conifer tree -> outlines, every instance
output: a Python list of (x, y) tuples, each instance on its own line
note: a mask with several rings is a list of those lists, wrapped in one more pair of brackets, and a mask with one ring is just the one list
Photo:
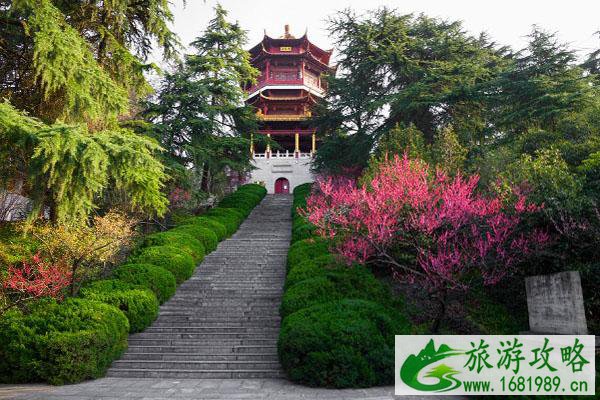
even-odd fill
[(16, 192), (32, 199), (34, 206), (33, 218), (48, 211), (52, 220), (58, 223), (86, 222), (88, 215), (101, 204), (109, 190), (120, 194), (132, 208), (152, 214), (162, 214), (166, 207), (166, 197), (160, 192), (166, 178), (164, 167), (156, 156), (160, 149), (156, 142), (122, 127), (119, 121), (130, 117), (132, 102), (151, 92), (142, 72), (151, 66), (145, 60), (153, 40), (161, 45), (166, 57), (173, 57), (178, 38), (166, 27), (172, 17), (166, 0), (92, 2), (88, 1), (69, 2), (49, 0), (0, 0), (0, 96), (3, 100), (0, 107), (0, 189)]
[(191, 43), (194, 53), (186, 56), (184, 61), (176, 70), (165, 77), (160, 92), (155, 101), (149, 104), (146, 113), (148, 117), (155, 125), (153, 134), (167, 150), (171, 164), (181, 169), (191, 168), (191, 172), (204, 191), (211, 192), (215, 182), (226, 168), (241, 171), (249, 169), (249, 138), (256, 125), (252, 109), (244, 104), (245, 95), (242, 87), (255, 81), (259, 73), (250, 63), (250, 54), (242, 48), (247, 40), (246, 33), (238, 24), (227, 21), (227, 12), (218, 4), (215, 9), (215, 15), (204, 32)]

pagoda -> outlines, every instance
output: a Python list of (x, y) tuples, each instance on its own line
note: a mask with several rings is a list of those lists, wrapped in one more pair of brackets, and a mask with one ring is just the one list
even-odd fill
[(251, 182), (264, 183), (269, 193), (288, 193), (300, 184), (313, 181), (313, 177), (310, 169), (312, 158), (316, 151), (316, 130), (310, 127), (311, 107), (324, 96), (327, 87), (322, 75), (333, 71), (329, 64), (332, 50), (323, 50), (309, 41), (306, 32), (300, 39), (290, 35), (289, 26), (285, 25), (285, 34), (278, 38), (271, 38), (265, 34), (262, 41), (250, 49), (251, 62), (261, 73), (255, 85), (245, 88), (247, 95), (246, 103), (255, 107), (259, 123), (258, 135), (265, 135), (271, 140), (252, 140), (250, 148), (254, 169), (251, 173)]

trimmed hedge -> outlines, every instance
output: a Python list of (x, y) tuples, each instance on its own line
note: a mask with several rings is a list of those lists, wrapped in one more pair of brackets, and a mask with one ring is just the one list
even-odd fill
[(0, 317), (0, 381), (5, 383), (32, 382), (43, 380), (55, 385), (78, 382), (86, 379), (102, 377), (112, 361), (120, 357), (127, 346), (129, 324), (125, 315), (115, 307), (100, 302), (76, 298), (70, 298), (59, 304), (52, 300), (40, 301), (32, 305), (30, 314), (24, 316), (20, 311), (12, 310)]
[(312, 386), (341, 388), (354, 387), (364, 387), (393, 384), (394, 378), (394, 334), (409, 334), (410, 326), (404, 317), (378, 304), (366, 300), (345, 299), (339, 301), (316, 305), (291, 314), (283, 320), (278, 343), (278, 353), (283, 367), (291, 380)]
[(226, 229), (226, 237), (230, 237), (232, 234), (236, 232), (240, 224), (238, 220), (237, 216), (225, 213), (219, 213), (212, 212), (214, 213), (207, 212), (207, 217), (212, 219), (222, 224)]
[(280, 313), (283, 319), (278, 342), (278, 352), (283, 368), (291, 380), (312, 386), (344, 388), (349, 387), (365, 387), (392, 383), (394, 367), (394, 335), (410, 332), (410, 325), (398, 306), (400, 302), (390, 292), (368, 269), (361, 265), (346, 266), (329, 253), (329, 242), (315, 235), (315, 227), (296, 211), (298, 207), (303, 208), (311, 191), (311, 184), (304, 184), (295, 188), (292, 212), (292, 244), (289, 250), (287, 262), (288, 272)]
[(188, 254), (180, 251), (178, 248), (170, 246), (152, 246), (143, 249), (139, 254), (130, 258), (129, 263), (150, 264), (161, 267), (171, 272), (175, 278), (178, 285), (191, 277), (195, 269), (196, 265), (192, 257)]
[(212, 230), (216, 235), (218, 241), (221, 241), (227, 237), (227, 229), (225, 225), (215, 219), (203, 216), (195, 217), (188, 219), (182, 224), (177, 226), (178, 227), (188, 226), (189, 225), (200, 226), (204, 228)]
[(329, 272), (340, 271), (344, 271), (350, 268), (355, 268), (355, 266), (348, 266), (338, 261), (336, 257), (331, 254), (327, 254), (311, 259), (306, 259), (305, 261), (298, 263), (291, 267), (287, 275), (285, 283), (285, 287), (288, 288), (304, 280), (311, 279), (317, 277), (324, 276)]
[(203, 260), (206, 252), (205, 247), (201, 241), (197, 238), (188, 230), (182, 230), (178, 231), (174, 230), (168, 230), (170, 231), (158, 232), (144, 237), (138, 249), (134, 254), (139, 254), (145, 247), (160, 246), (170, 246), (182, 249), (191, 256), (197, 264)]
[(329, 246), (328, 242), (320, 238), (311, 238), (309, 239), (305, 239), (292, 244), (288, 252), (287, 261), (288, 272), (294, 266), (307, 260), (312, 260), (329, 254)]
[(283, 297), (280, 309), (280, 314), (284, 318), (292, 313), (314, 305), (348, 298), (370, 300), (382, 304), (389, 304), (389, 294), (384, 286), (367, 269), (356, 267), (343, 270), (322, 272), (319, 276), (298, 282), (287, 289)]
[(141, 332), (157, 318), (159, 304), (156, 296), (151, 290), (138, 285), (134, 285), (117, 279), (111, 279), (109, 280), (100, 280), (92, 282), (84, 287), (80, 291), (80, 296), (85, 299), (100, 301), (114, 306), (121, 310), (125, 314), (129, 321), (130, 333)]
[(307, 222), (302, 222), (304, 223), (297, 224), (293, 227), (292, 231), (292, 235), (291, 242), (294, 243), (301, 240), (312, 238), (315, 234), (316, 227), (312, 224)]
[(164, 303), (175, 293), (176, 287), (176, 281), (174, 275), (167, 270), (161, 267), (149, 264), (125, 264), (114, 270), (112, 276), (116, 279), (135, 285), (141, 286), (150, 289), (156, 296), (160, 304)]
[(178, 234), (183, 234), (187, 235), (200, 242), (205, 250), (206, 253), (210, 253), (216, 249), (218, 243), (218, 239), (216, 234), (211, 229), (202, 227), (202, 226), (195, 224), (189, 224), (187, 225), (182, 225), (168, 231), (167, 232)]

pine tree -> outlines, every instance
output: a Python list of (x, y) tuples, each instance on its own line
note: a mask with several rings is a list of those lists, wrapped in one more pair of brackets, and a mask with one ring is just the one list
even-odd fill
[(210, 21), (206, 30), (191, 43), (194, 53), (186, 56), (184, 61), (175, 72), (166, 75), (156, 100), (148, 105), (146, 115), (155, 125), (153, 134), (167, 150), (171, 162), (180, 165), (179, 169), (191, 167), (196, 180), (201, 182), (203, 191), (211, 192), (216, 180), (226, 169), (241, 171), (249, 169), (249, 135), (257, 128), (252, 109), (244, 104), (245, 95), (242, 86), (256, 81), (259, 72), (250, 65), (250, 54), (242, 48), (246, 42), (246, 32), (236, 23), (227, 22), (227, 11), (219, 5), (215, 9), (215, 17)]

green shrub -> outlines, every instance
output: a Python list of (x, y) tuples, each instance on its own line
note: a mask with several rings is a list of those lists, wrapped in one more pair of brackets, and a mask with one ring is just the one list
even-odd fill
[(394, 334), (409, 334), (409, 325), (405, 317), (382, 306), (369, 301), (344, 299), (340, 301), (322, 304), (307, 308), (292, 314), (283, 320), (278, 343), (278, 352), (281, 363), (289, 378), (293, 381), (311, 386), (343, 388), (352, 387), (364, 387), (393, 384), (394, 378)]
[(315, 231), (316, 227), (313, 224), (306, 222), (300, 223), (295, 225), (292, 230), (292, 237), (291, 242), (294, 243), (298, 241), (311, 238), (315, 236)]
[(227, 237), (233, 235), (237, 230), (240, 224), (237, 216), (230, 214), (223, 213), (219, 212), (213, 212), (211, 213), (207, 213), (207, 218), (210, 218), (222, 224), (226, 229), (226, 233)]
[(207, 211), (206, 214), (208, 216), (226, 216), (232, 218), (236, 222), (238, 226), (244, 221), (245, 217), (244, 213), (239, 210), (240, 209), (234, 208), (215, 207)]
[(164, 303), (175, 293), (176, 287), (176, 281), (174, 275), (167, 270), (161, 267), (149, 264), (126, 264), (119, 267), (113, 271), (113, 278), (135, 285), (141, 286), (150, 289), (156, 296), (160, 304)]
[(114, 306), (121, 310), (125, 314), (129, 321), (130, 329), (130, 333), (141, 332), (154, 321), (158, 314), (158, 301), (156, 295), (149, 289), (139, 285), (135, 285), (116, 279), (102, 280), (95, 281), (83, 287), (80, 291), (80, 296), (90, 300), (100, 301)]
[(216, 235), (218, 241), (221, 241), (227, 237), (227, 229), (225, 225), (219, 222), (212, 218), (202, 216), (189, 219), (179, 226), (185, 226), (189, 225), (200, 226), (212, 230)]
[(218, 242), (217, 235), (211, 229), (202, 227), (198, 224), (191, 224), (179, 226), (167, 232), (172, 232), (177, 234), (182, 233), (190, 236), (200, 242), (207, 253), (214, 251), (216, 249)]
[(59, 304), (51, 300), (41, 301), (32, 306), (31, 313), (27, 315), (15, 310), (5, 313), (0, 320), (0, 381), (5, 382), (30, 382), (44, 380), (52, 384), (74, 383), (87, 379), (101, 377), (114, 359), (118, 359), (126, 348), (129, 325), (126, 316), (115, 307), (99, 302), (75, 298), (71, 298)]
[(294, 266), (299, 263), (329, 254), (328, 250), (329, 246), (328, 242), (320, 238), (311, 238), (295, 242), (290, 247), (287, 258), (288, 271)]
[(161, 267), (171, 272), (174, 276), (178, 285), (191, 277), (195, 268), (195, 264), (193, 258), (188, 254), (174, 247), (168, 246), (151, 246), (143, 249), (138, 255), (131, 257), (129, 263), (150, 264)]
[(219, 208), (232, 208), (238, 210), (245, 217), (250, 214), (253, 208), (259, 203), (261, 199), (257, 196), (250, 194), (235, 194), (225, 197), (219, 204)]
[(267, 193), (267, 189), (265, 187), (258, 184), (246, 184), (239, 187), (238, 188), (236, 192), (246, 193), (247, 192), (252, 193), (260, 197), (261, 199), (265, 197)]
[(286, 277), (285, 287), (288, 288), (301, 281), (326, 275), (328, 272), (337, 271), (343, 271), (351, 267), (348, 266), (337, 260), (336, 255), (328, 254), (311, 259), (306, 260), (295, 265), (290, 269)]
[(299, 310), (318, 304), (349, 298), (369, 300), (386, 305), (390, 305), (390, 298), (389, 294), (380, 281), (375, 278), (370, 271), (363, 267), (350, 267), (344, 270), (329, 271), (318, 277), (301, 281), (288, 288), (284, 294), (280, 308), (280, 313), (283, 318)]
[(202, 261), (206, 253), (205, 248), (201, 240), (192, 234), (190, 230), (170, 230), (168, 231), (155, 233), (144, 237), (138, 249), (132, 254), (138, 254), (143, 248), (155, 246), (169, 246), (181, 249), (190, 255), (191, 255), (195, 262), (198, 263)]

